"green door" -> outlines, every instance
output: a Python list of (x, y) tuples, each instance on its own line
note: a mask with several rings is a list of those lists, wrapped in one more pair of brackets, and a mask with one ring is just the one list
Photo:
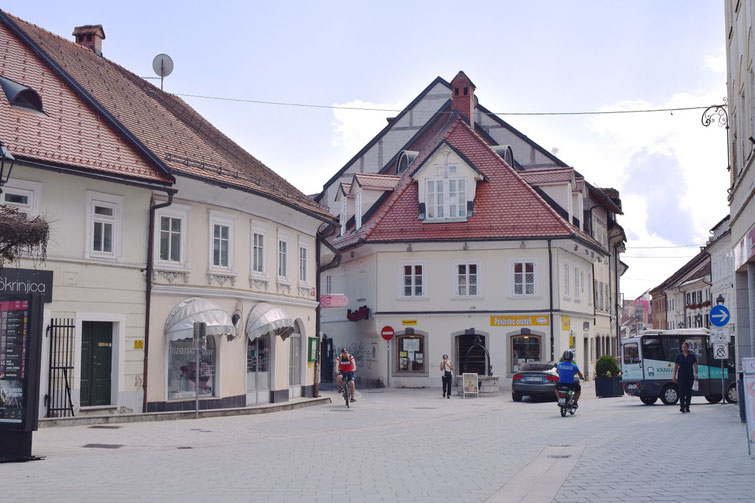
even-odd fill
[(82, 407), (90, 406), (111, 405), (111, 380), (112, 358), (112, 333), (113, 327), (111, 322), (83, 322), (82, 329), (81, 377), (80, 390), (80, 403)]

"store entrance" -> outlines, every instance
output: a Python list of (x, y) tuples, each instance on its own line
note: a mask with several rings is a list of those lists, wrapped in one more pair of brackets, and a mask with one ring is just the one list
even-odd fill
[[(480, 375), (487, 375), (486, 362), (486, 337), (475, 333), (467, 333), (465, 334), (456, 336), (456, 360), (457, 364), (456, 369), (456, 374), (469, 373), (476, 373)], [(479, 338), (482, 344), (485, 348), (479, 346), (473, 347), (476, 338)]]
[(83, 321), (82, 326), (80, 397), (81, 407), (111, 405), (112, 340), (113, 322), (97, 322)]
[(272, 354), (270, 333), (266, 333), (252, 341), (248, 341), (247, 348), (246, 396), (247, 404), (262, 403), (270, 403), (270, 392), (271, 358)]

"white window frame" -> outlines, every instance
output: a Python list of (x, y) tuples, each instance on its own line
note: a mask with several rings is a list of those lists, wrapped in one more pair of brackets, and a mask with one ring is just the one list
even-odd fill
[[(276, 276), (279, 282), (289, 283), (290, 271), (289, 263), (290, 261), (290, 240), (287, 234), (283, 233), (279, 233), (277, 238), (275, 251), (276, 255)], [(281, 275), (281, 252), (280, 247), (281, 243), (286, 243), (285, 267), (284, 275)]]
[(362, 225), (362, 190), (360, 190), (356, 193), (355, 200), (355, 229), (360, 229)]
[(332, 294), (332, 276), (333, 275), (329, 274), (325, 276), (325, 293), (328, 294)]
[(587, 285), (588, 289), (587, 294), (588, 305), (592, 307), (593, 301), (593, 284), (592, 273), (588, 271), (587, 276)]
[[(86, 191), (86, 207), (85, 212), (86, 230), (85, 237), (86, 241), (85, 248), (85, 258), (90, 259), (97, 259), (121, 262), (123, 260), (122, 253), (122, 247), (124, 200), (123, 196), (102, 193), (91, 191)], [(113, 224), (112, 252), (103, 252), (94, 250), (93, 242), (95, 221), (101, 221), (108, 220)], [(112, 219), (106, 219), (99, 217), (95, 218), (95, 206), (113, 207), (114, 214)]]
[[(264, 278), (267, 274), (267, 257), (266, 255), (268, 248), (267, 227), (256, 222), (252, 222), (251, 228), (250, 247), (250, 267), (251, 275), (254, 277)], [(262, 265), (261, 271), (257, 271), (255, 268), (255, 235), (262, 235), (262, 250), (261, 257)]]
[(566, 299), (570, 299), (570, 273), (569, 266), (568, 264), (564, 264), (564, 298)]
[[(26, 214), (28, 218), (33, 218), (40, 215), (40, 206), (42, 199), (42, 183), (16, 179), (11, 178), (2, 188), (3, 192), (0, 195), (0, 203), (9, 207), (17, 208), (22, 212)], [(5, 201), (7, 194), (15, 194), (27, 197), (29, 202), (25, 204), (14, 203)]]
[[(515, 298), (529, 298), (538, 296), (538, 261), (531, 258), (520, 258), (516, 259), (512, 259), (509, 264), (509, 270), (511, 275), (510, 286), (510, 295)], [(526, 275), (526, 264), (530, 263), (533, 265), (533, 272), (532, 293), (526, 293), (527, 286)], [(516, 275), (515, 270), (516, 264), (522, 264), (522, 293), (516, 293)]]
[[(234, 215), (214, 210), (209, 210), (209, 220), (208, 259), (208, 270), (220, 272), (235, 272), (235, 219)], [(225, 226), (229, 228), (228, 245), (228, 266), (214, 265), (214, 229), (215, 225)]]
[[(479, 261), (454, 261), (452, 270), (454, 290), (453, 291), (453, 298), (481, 298), (481, 287), (480, 282), (481, 278), (480, 271), (480, 265)], [(476, 281), (477, 293), (473, 295), (469, 293), (469, 268), (470, 264), (476, 266)], [(460, 286), (459, 281), (459, 275), (458, 268), (463, 265), (466, 266), (466, 270), (465, 277), (467, 292), (466, 294), (460, 294), (459, 291)]]
[[(297, 262), (298, 268), (298, 273), (299, 277), (298, 280), (300, 285), (305, 286), (309, 286), (310, 282), (309, 281), (311, 275), (309, 274), (310, 262), (310, 247), (308, 243), (300, 240), (298, 246)], [(306, 252), (305, 253), (305, 263), (304, 276), (302, 279), (302, 251)]]
[[(467, 210), (467, 195), (469, 183), (467, 178), (463, 177), (453, 177), (451, 178), (426, 178), (425, 183), (425, 220), (430, 222), (439, 221), (466, 221), (468, 217)], [(450, 201), (450, 181), (456, 182), (456, 204), (452, 205)], [(438, 205), (438, 192), (436, 189), (440, 186), (442, 190), (441, 196), (442, 206)], [(460, 183), (464, 184), (463, 198), (459, 197), (460, 192), (459, 187)], [(451, 208), (455, 205), (457, 212), (457, 216), (451, 217)], [(443, 212), (443, 216), (437, 215), (440, 208)], [(433, 190), (429, 189), (432, 184)], [(434, 212), (435, 216), (431, 216)]]
[[(183, 205), (173, 204), (167, 207), (156, 210), (155, 215), (154, 228), (157, 236), (153, 243), (154, 247), (153, 251), (155, 259), (155, 264), (160, 267), (175, 268), (186, 269), (188, 262), (188, 250), (187, 246), (188, 242), (189, 216), (189, 207)], [(179, 261), (161, 260), (161, 221), (162, 217), (167, 217), (181, 220), (180, 253)]]
[(580, 277), (580, 273), (579, 269), (575, 265), (574, 270), (574, 299), (576, 302), (580, 302), (581, 298), (580, 291), (580, 285), (579, 281)]
[[(428, 276), (427, 271), (427, 264), (423, 261), (405, 261), (400, 263), (399, 268), (399, 299), (427, 299), (427, 280)], [(408, 266), (412, 266), (412, 275), (411, 295), (405, 295), (404, 286), (405, 275), (403, 270)], [(420, 265), (422, 269), (421, 278), (422, 286), (421, 284), (422, 291), (421, 295), (414, 294), (416, 286), (415, 281), (416, 272), (413, 268)]]

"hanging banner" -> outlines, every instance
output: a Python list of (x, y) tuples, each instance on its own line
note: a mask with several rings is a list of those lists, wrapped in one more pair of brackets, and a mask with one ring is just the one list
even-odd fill
[(571, 331), (570, 316), (566, 315), (562, 315), (561, 318), (561, 329), (564, 331)]

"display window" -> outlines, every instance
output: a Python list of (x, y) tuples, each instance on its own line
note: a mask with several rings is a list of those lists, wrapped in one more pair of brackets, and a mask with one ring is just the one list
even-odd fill
[(510, 369), (512, 373), (517, 372), (524, 363), (541, 362), (541, 337), (534, 335), (516, 335), (511, 338), (511, 365)]
[(411, 335), (401, 335), (397, 337), (397, 371), (402, 372), (409, 372), (424, 373), (426, 368), (425, 356), (425, 336), (413, 334)]
[(216, 384), (216, 345), (214, 336), (207, 336), (200, 342), (199, 361), (199, 370), (197, 374), (196, 354), (194, 342), (191, 338), (169, 342), (168, 359), (168, 399), (194, 398), (198, 387), (199, 397), (210, 397), (215, 396)]

